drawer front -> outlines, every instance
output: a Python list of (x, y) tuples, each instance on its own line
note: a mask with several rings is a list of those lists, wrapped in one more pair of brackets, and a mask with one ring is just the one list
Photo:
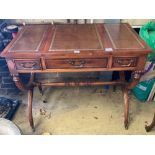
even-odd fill
[(138, 58), (136, 57), (114, 57), (113, 60), (112, 67), (124, 67), (122, 68), (127, 67), (136, 67)]
[(17, 60), (14, 60), (17, 70), (40, 70), (41, 68), (40, 61), (38, 60), (24, 60), (26, 59), (23, 60), (19, 59), (21, 60), (15, 59)]
[(67, 69), (76, 68), (106, 68), (107, 66), (108, 58), (104, 58), (100, 59), (60, 59), (62, 60), (58, 59), (60, 60), (52, 59), (47, 59), (45, 60), (46, 64), (46, 68), (49, 69), (56, 69), (54, 68), (60, 69), (67, 68), (65, 69), (69, 68)]

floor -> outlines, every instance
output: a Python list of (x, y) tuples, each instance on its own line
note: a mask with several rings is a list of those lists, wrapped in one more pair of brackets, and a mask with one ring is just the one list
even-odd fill
[(60, 88), (48, 88), (44, 89), (44, 94), (42, 97), (36, 87), (34, 94), (33, 107), (33, 111), (35, 126), (35, 132), (32, 131), (29, 125), (27, 118), (27, 108), (26, 104), (27, 102), (27, 98), (26, 94), (18, 97), (23, 101), (17, 112), (13, 120), (14, 123), (18, 125), (21, 130), (23, 134), (46, 135), (46, 134), (55, 135), (71, 135), (69, 134), (77, 135), (81, 134), (88, 135), (143, 135), (155, 134), (155, 129), (148, 133), (145, 131), (144, 126), (152, 121), (153, 114), (155, 107), (155, 103), (151, 102), (147, 102), (143, 103), (139, 102), (131, 93), (130, 96), (130, 125), (128, 130), (125, 130), (123, 124), (123, 98), (121, 90), (118, 86), (115, 93), (111, 87), (108, 91), (100, 87), (62, 87)]

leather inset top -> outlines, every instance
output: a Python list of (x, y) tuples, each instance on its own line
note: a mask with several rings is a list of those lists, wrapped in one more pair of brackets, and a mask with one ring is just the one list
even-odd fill
[(34, 52), (38, 51), (43, 39), (44, 35), (48, 28), (48, 26), (46, 25), (29, 25), (31, 26), (26, 26), (25, 30), (21, 33), (17, 40), (16, 40), (12, 46), (9, 51), (15, 51), (20, 52), (25, 51), (32, 52), (30, 51)]
[(100, 43), (99, 39), (100, 39), (98, 34), (97, 33), (97, 29), (96, 31), (95, 25), (86, 25), (80, 24), (82, 25), (57, 25), (55, 29), (54, 33), (49, 49), (49, 51), (56, 51), (73, 50), (77, 49), (82, 50), (89, 50), (102, 49), (103, 47), (102, 43)]
[(106, 24), (104, 25), (106, 30), (113, 45), (115, 49), (141, 49), (145, 47), (141, 44), (141, 43), (135, 36), (135, 34), (131, 31), (132, 30), (128, 28), (126, 24)]

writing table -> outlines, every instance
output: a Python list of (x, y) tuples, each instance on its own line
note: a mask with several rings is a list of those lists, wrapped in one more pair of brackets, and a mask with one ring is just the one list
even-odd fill
[[(5, 49), (2, 53), (1, 56), (6, 58), (7, 63), (11, 74), (16, 85), (20, 90), (28, 92), (28, 107), (29, 121), (32, 128), (34, 129), (32, 110), (33, 89), (36, 85), (42, 93), (42, 86), (76, 86), (113, 85), (117, 84), (122, 85), (122, 87), (124, 98), (124, 125), (127, 130), (128, 126), (128, 115), (129, 111), (128, 98), (128, 91), (138, 83), (146, 62), (147, 54), (151, 52), (151, 50), (145, 43), (127, 23), (123, 23), (119, 24), (81, 24), (47, 25), (25, 25), (18, 34)], [(77, 82), (73, 81), (65, 82), (56, 82), (44, 83), (35, 81), (35, 73), (72, 72), (97, 72), (99, 71), (118, 71), (120, 75), (120, 79), (113, 81), (88, 81), (81, 81)], [(27, 85), (23, 84), (19, 76), (20, 73), (31, 73), (30, 79)], [(132, 71), (132, 81), (128, 83), (125, 79), (124, 75), (124, 71)]]

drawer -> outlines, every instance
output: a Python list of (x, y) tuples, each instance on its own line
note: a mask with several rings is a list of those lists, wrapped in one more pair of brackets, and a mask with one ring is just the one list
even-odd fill
[(41, 68), (40, 60), (25, 59), (24, 60), (20, 59), (16, 59), (14, 60), (17, 70), (40, 70)]
[(113, 60), (112, 67), (136, 67), (137, 63), (137, 59), (139, 58), (135, 57), (114, 57)]
[(67, 69), (76, 68), (106, 68), (107, 66), (108, 58), (104, 58), (100, 59), (57, 59), (59, 60), (53, 59), (47, 59), (45, 60), (46, 64), (46, 68), (49, 69), (53, 69), (55, 68), (60, 69), (67, 68), (65, 69), (69, 68)]

